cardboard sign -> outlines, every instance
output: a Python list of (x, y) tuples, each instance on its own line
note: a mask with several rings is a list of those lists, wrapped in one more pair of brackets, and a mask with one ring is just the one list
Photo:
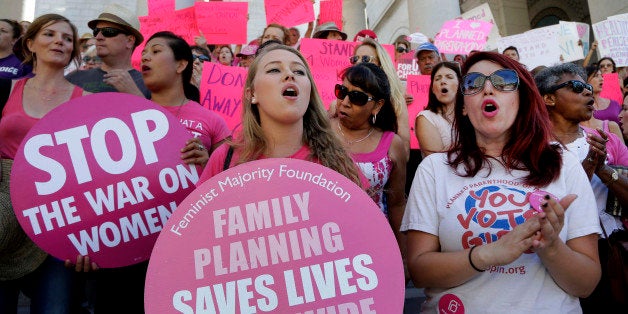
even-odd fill
[(350, 66), (349, 57), (353, 55), (354, 46), (360, 43), (332, 40), (328, 40), (304, 38), (301, 41), (300, 51), (310, 66), (319, 94), (326, 108), (329, 108), (329, 104), (336, 99), (334, 92), (334, 85), (341, 83), (340, 74), (344, 69)]
[(431, 81), (430, 75), (408, 75), (406, 85), (406, 93), (413, 96), (414, 100), (408, 107), (408, 121), (410, 128), (410, 144), (412, 149), (420, 149), (418, 141), (415, 135), (415, 121), (419, 112), (426, 108), (428, 101), (429, 93), (429, 89)]
[(488, 36), (488, 39), (485, 48), (486, 51), (494, 50), (498, 48), (497, 42), (501, 37), (498, 27), (493, 17), (492, 12), (488, 3), (484, 3), (462, 14), (461, 17), (468, 20), (479, 20), (491, 23), (493, 26)]
[(230, 130), (234, 133), (240, 127), (242, 116), (242, 98), (244, 85), (247, 77), (248, 68), (225, 66), (218, 63), (204, 62), (203, 71), (200, 85), (201, 105), (215, 112), (225, 120)]
[(321, 0), (320, 3), (320, 10), (318, 23), (319, 25), (330, 21), (334, 22), (341, 31), (343, 28), (342, 18), (343, 8), (343, 0)]
[(628, 20), (623, 20), (619, 19), (613, 20), (608, 20), (599, 22), (592, 25), (595, 37), (598, 43), (598, 50), (601, 57), (611, 57), (615, 62), (617, 67), (628, 66)]
[(404, 284), (403, 265), (398, 246), (389, 223), (376, 205), (363, 190), (343, 176), (321, 165), (295, 159), (265, 159), (247, 163), (227, 170), (205, 182), (187, 197), (171, 218), (157, 241), (148, 268), (145, 293), (145, 305), (147, 313), (386, 313), (402, 313), (404, 300)]
[(619, 104), (623, 104), (623, 96), (621, 88), (619, 84), (619, 78), (618, 73), (608, 73), (603, 75), (604, 82), (602, 86), (602, 90), (600, 94), (600, 97), (606, 98), (617, 101)]
[(266, 15), (266, 20), (267, 24), (276, 23), (289, 28), (290, 27), (314, 21), (315, 17), (313, 4), (311, 0), (264, 0)]
[(582, 47), (577, 43), (580, 39), (578, 27), (575, 22), (571, 22), (559, 21), (559, 25), (552, 25), (557, 30), (559, 38), (559, 46), (563, 62), (570, 62), (578, 60), (584, 59), (584, 53)]
[(247, 28), (248, 2), (195, 2), (194, 6), (197, 25), (204, 36), (209, 43), (218, 44), (243, 44), (247, 43)]
[(25, 232), (40, 247), (57, 258), (75, 260), (77, 255), (87, 255), (102, 268), (126, 266), (147, 260), (157, 236), (180, 201), (192, 191), (199, 177), (197, 169), (182, 162), (179, 152), (191, 135), (175, 117), (157, 105), (143, 98), (123, 93), (99, 93), (74, 99), (52, 110), (30, 130), (18, 150), (11, 173), (11, 197), (17, 218)]
[(549, 66), (555, 65), (560, 63), (560, 49), (558, 44), (559, 40), (558, 33), (552, 28), (539, 28), (520, 34), (500, 38), (498, 42), (498, 50), (501, 52), (509, 46), (515, 46), (518, 50), (520, 58), (520, 62), (525, 64), (529, 71), (540, 65)]
[(435, 44), (441, 53), (460, 54), (469, 54), (469, 52), (474, 50), (483, 51), (486, 45), (487, 39), (493, 24), (479, 20), (472, 20), (456, 19), (454, 20), (446, 21), (435, 38)]
[(588, 53), (590, 46), (590, 25), (586, 23), (576, 22), (574, 23), (576, 23), (579, 40), (583, 43), (582, 44), (583, 55), (585, 55)]

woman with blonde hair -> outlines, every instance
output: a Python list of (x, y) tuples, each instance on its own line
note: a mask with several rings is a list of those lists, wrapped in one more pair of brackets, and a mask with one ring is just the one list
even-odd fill
[(249, 68), (243, 92), (243, 108), (242, 131), (236, 135), (233, 143), (219, 147), (211, 156), (199, 180), (198, 185), (225, 169), (225, 165), (230, 167), (250, 161), (266, 158), (294, 158), (312, 161), (337, 171), (359, 185), (361, 178), (355, 165), (333, 132), (328, 118), (306, 61), (299, 52), (288, 46), (278, 44), (267, 47), (254, 61)]

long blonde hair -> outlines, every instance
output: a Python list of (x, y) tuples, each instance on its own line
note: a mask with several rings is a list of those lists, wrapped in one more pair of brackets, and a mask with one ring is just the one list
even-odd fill
[(303, 135), (302, 142), (308, 145), (311, 152), (309, 158), (313, 161), (317, 161), (322, 165), (334, 170), (360, 185), (360, 180), (356, 166), (331, 129), (331, 125), (316, 87), (307, 62), (299, 52), (291, 47), (279, 44), (269, 46), (258, 56), (254, 60), (250, 66), (244, 88), (242, 100), (243, 104), (242, 133), (234, 142), (235, 149), (240, 153), (238, 164), (259, 159), (268, 147), (269, 143), (261, 127), (259, 110), (257, 106), (251, 103), (251, 98), (247, 91), (252, 90), (255, 77), (261, 59), (271, 51), (282, 49), (288, 51), (299, 57), (306, 69), (306, 73), (311, 85), (311, 90), (309, 103), (303, 118)]

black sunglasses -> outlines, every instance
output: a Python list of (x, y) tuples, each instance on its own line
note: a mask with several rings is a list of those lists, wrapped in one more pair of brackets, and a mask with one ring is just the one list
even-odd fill
[(401, 46), (397, 46), (396, 49), (397, 52), (402, 53), (408, 52), (408, 49)]
[(97, 56), (92, 57), (86, 56), (82, 58), (83, 62), (85, 62), (86, 63), (91, 61), (96, 62), (101, 62), (101, 58)]
[(201, 61), (210, 61), (209, 57), (208, 57), (204, 55), (193, 55), (193, 60), (199, 59)]
[(586, 89), (590, 92), (593, 92), (593, 88), (592, 85), (585, 83), (581, 81), (574, 80), (570, 80), (550, 88), (548, 92), (552, 93), (564, 87), (569, 86), (572, 88), (573, 92), (580, 94), (581, 93)]
[(461, 86), (460, 87), (463, 94), (468, 96), (477, 94), (484, 89), (486, 79), (489, 79), (493, 86), (496, 90), (504, 92), (516, 91), (519, 84), (519, 79), (517, 73), (511, 69), (500, 69), (487, 76), (481, 73), (475, 72), (469, 73), (463, 77)]
[(355, 64), (359, 61), (361, 61), (363, 63), (368, 63), (372, 62), (375, 58), (375, 56), (351, 56), (349, 59), (351, 64)]
[(109, 38), (114, 37), (120, 34), (129, 35), (129, 33), (123, 30), (111, 27), (105, 27), (101, 28), (94, 28), (93, 31), (93, 36), (96, 37), (101, 31), (103, 36)]
[(375, 99), (363, 92), (357, 91), (348, 91), (348, 88), (340, 84), (336, 84), (334, 92), (336, 97), (340, 100), (344, 100), (344, 98), (348, 96), (351, 103), (358, 106), (362, 106), (366, 105), (370, 101)]

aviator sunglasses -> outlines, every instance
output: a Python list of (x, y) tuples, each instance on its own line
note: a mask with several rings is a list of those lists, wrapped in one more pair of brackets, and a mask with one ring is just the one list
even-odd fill
[(353, 104), (359, 106), (363, 106), (370, 101), (375, 99), (367, 95), (366, 93), (358, 91), (348, 91), (348, 88), (340, 84), (336, 84), (334, 92), (337, 99), (342, 100), (347, 96), (349, 97), (349, 101)]
[(375, 58), (375, 56), (351, 56), (349, 59), (350, 63), (353, 65), (360, 61), (363, 63), (368, 63), (372, 62)]
[(101, 31), (103, 36), (109, 38), (114, 37), (120, 34), (123, 34), (128, 35), (128, 32), (127, 32), (123, 30), (111, 27), (105, 27), (101, 28), (94, 28), (93, 31), (93, 36), (96, 37)]
[(499, 91), (505, 92), (516, 91), (519, 84), (519, 79), (517, 73), (511, 69), (500, 69), (487, 76), (477, 72), (473, 72), (469, 73), (463, 77), (461, 87), (460, 87), (463, 94), (468, 96), (477, 94), (484, 89), (486, 79), (489, 79), (494, 88)]
[(578, 94), (582, 93), (585, 89), (589, 91), (589, 92), (593, 92), (593, 88), (592, 85), (585, 83), (581, 81), (574, 80), (570, 80), (550, 88), (548, 92), (552, 93), (564, 87), (569, 86), (570, 86), (573, 91), (574, 92)]
[(209, 57), (208, 57), (204, 55), (193, 55), (193, 60), (199, 59), (201, 62), (206, 61), (210, 61)]

